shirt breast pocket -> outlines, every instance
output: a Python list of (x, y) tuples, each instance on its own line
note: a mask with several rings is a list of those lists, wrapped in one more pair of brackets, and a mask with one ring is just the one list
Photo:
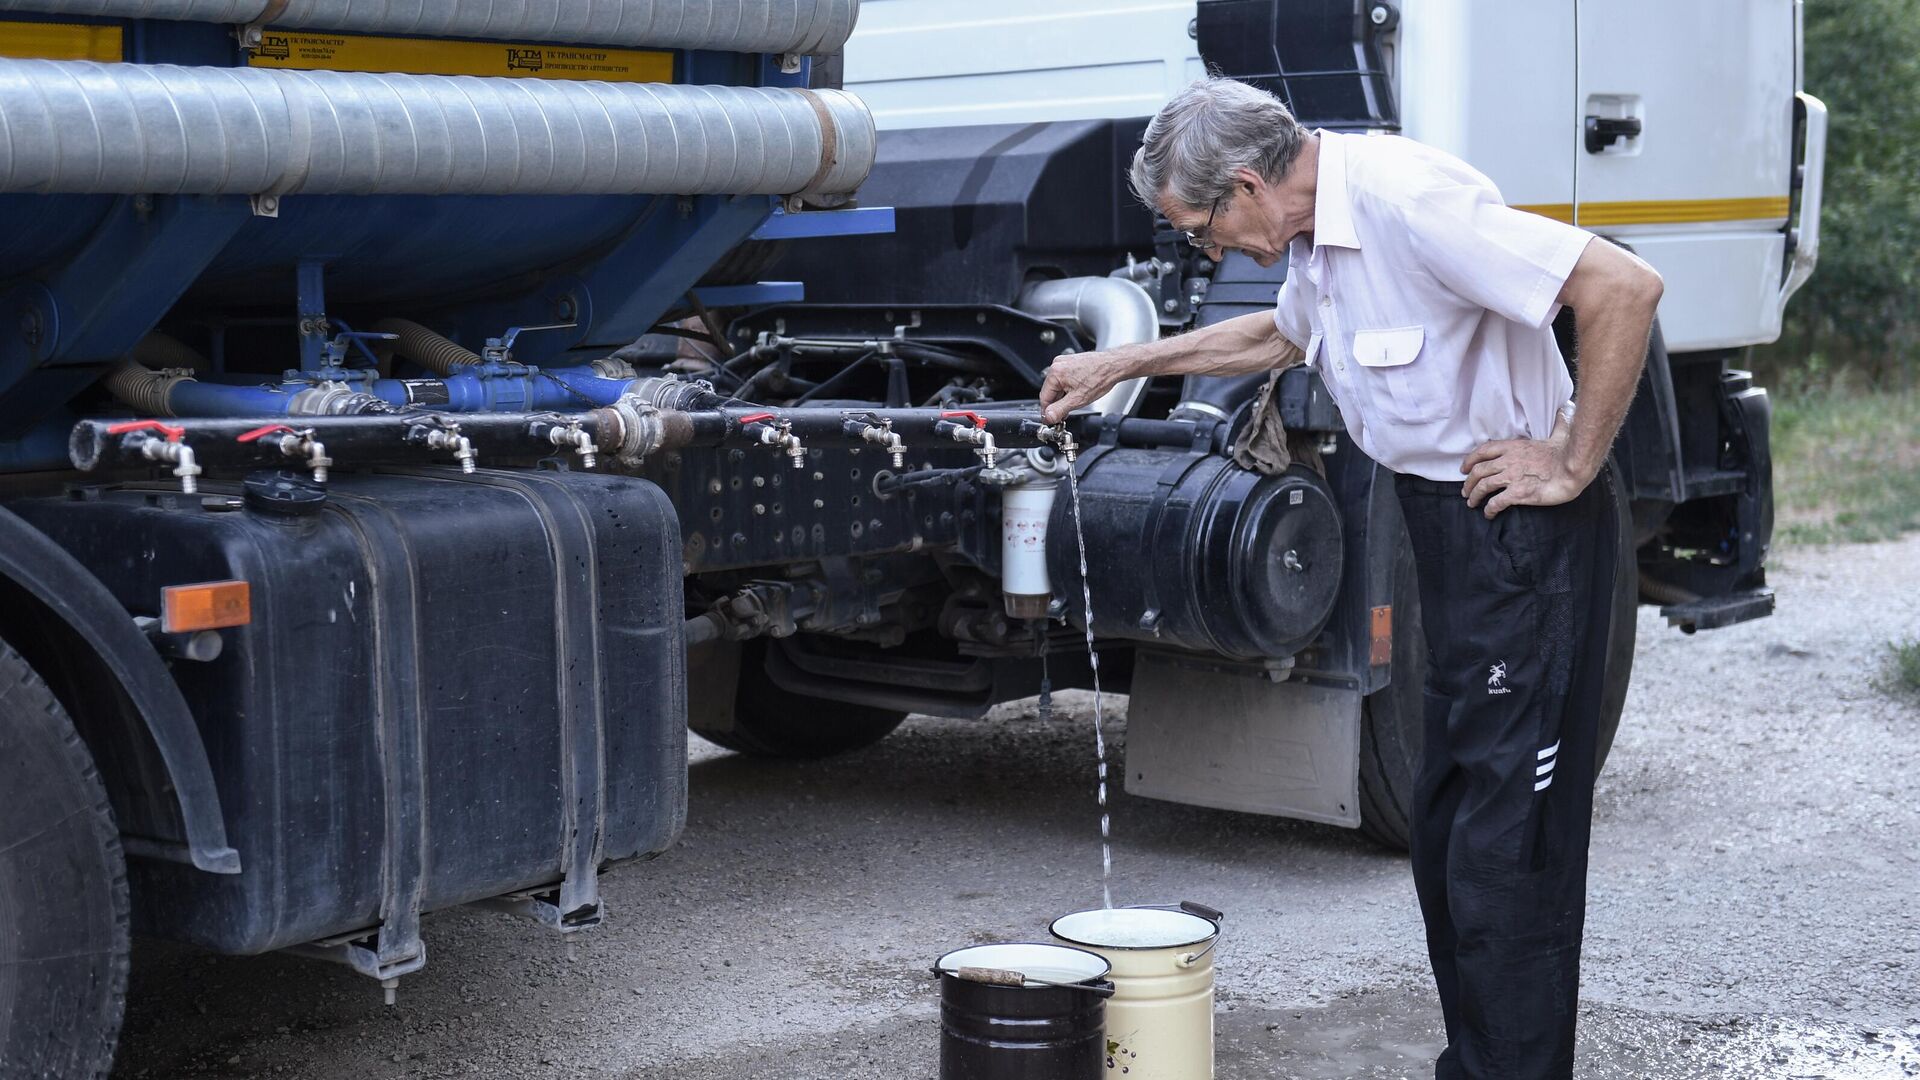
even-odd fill
[(1440, 358), (1426, 354), (1424, 326), (1355, 331), (1352, 353), (1368, 385), (1368, 398), (1391, 419), (1403, 423), (1428, 423), (1452, 416), (1453, 406), (1449, 372)]

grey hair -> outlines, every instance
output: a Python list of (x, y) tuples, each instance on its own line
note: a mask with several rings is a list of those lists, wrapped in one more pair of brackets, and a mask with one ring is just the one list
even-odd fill
[(1194, 82), (1172, 99), (1151, 119), (1132, 162), (1129, 179), (1134, 195), (1157, 212), (1162, 194), (1191, 209), (1205, 208), (1231, 193), (1237, 170), (1245, 167), (1273, 183), (1284, 179), (1304, 144), (1306, 131), (1283, 102), (1269, 92), (1229, 78), (1211, 77)]

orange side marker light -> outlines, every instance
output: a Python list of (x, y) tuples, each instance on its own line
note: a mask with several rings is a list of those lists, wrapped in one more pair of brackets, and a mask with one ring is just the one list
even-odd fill
[(1393, 610), (1391, 605), (1385, 605), (1371, 608), (1370, 645), (1369, 664), (1375, 666), (1390, 663), (1392, 659), (1393, 629)]
[(164, 587), (162, 591), (161, 618), (162, 631), (169, 633), (187, 633), (249, 624), (251, 618), (250, 597), (250, 584), (242, 579)]

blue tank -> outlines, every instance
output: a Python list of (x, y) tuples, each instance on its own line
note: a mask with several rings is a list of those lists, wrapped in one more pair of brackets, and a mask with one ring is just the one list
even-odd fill
[[(631, 0), (613, 5), (559, 0), (543, 20), (472, 0), (437, 5), (429, 27), (415, 5), (293, 0), (267, 28), (203, 21), (244, 15), (250, 0), (37, 0), (35, 12), (0, 21), (0, 107), (9, 135), (0, 152), (0, 346), (0, 469), (58, 468), (56, 433), (80, 415), (121, 406), (93, 388), (159, 326), (205, 355), (212, 375), (276, 377), (292, 371), (321, 382), (372, 351), (323, 347), (355, 327), (399, 315), (473, 349), (515, 327), (550, 327), (520, 340), (514, 360), (554, 366), (575, 350), (623, 346), (678, 310), (714, 264), (784, 208), (843, 202), (871, 168), (875, 139), (864, 105), (836, 89), (808, 89), (808, 64), (791, 50), (834, 51), (851, 29), (855, 0)], [(792, 299), (792, 291), (745, 288), (715, 300)], [(220, 398), (214, 378), (191, 401)], [(514, 394), (473, 393), (471, 401), (514, 400)], [(118, 9), (155, 18), (109, 18)]]

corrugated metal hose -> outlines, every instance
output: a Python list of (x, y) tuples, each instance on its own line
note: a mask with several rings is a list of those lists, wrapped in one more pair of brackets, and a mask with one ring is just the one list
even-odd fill
[(148, 194), (791, 194), (853, 192), (872, 169), (877, 143), (871, 115), (855, 96), (836, 90), (625, 83), (0, 59), (0, 192)]
[(450, 375), (456, 365), (478, 365), (482, 359), (479, 355), (421, 324), (398, 318), (387, 318), (374, 323), (371, 328), (372, 332), (396, 334), (395, 340), (385, 343), (385, 348), (439, 375)]
[(179, 369), (151, 370), (130, 357), (116, 364), (103, 379), (103, 385), (115, 398), (143, 416), (174, 416), (169, 400), (172, 388), (179, 382), (191, 380), (191, 375)]
[(118, 400), (143, 416), (175, 416), (170, 404), (172, 387), (183, 381), (193, 381), (193, 372), (208, 370), (209, 365), (206, 359), (187, 345), (160, 331), (152, 331), (140, 340), (127, 356), (110, 369), (101, 384)]
[(273, 0), (0, 0), (0, 11), (243, 24), (267, 20), (277, 28), (493, 39), (819, 55), (840, 50), (857, 21), (858, 0), (465, 0), (287, 0), (277, 5)]

